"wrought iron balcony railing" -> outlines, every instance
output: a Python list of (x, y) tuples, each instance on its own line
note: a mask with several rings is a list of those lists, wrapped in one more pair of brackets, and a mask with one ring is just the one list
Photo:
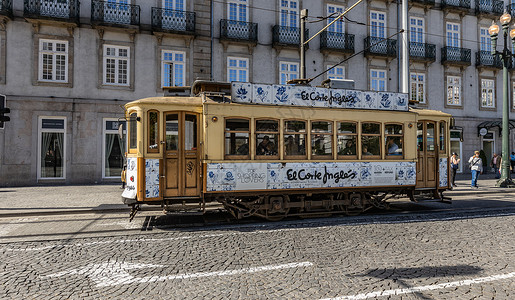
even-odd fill
[(0, 0), (0, 15), (12, 16), (12, 0)]
[(196, 16), (194, 12), (190, 12), (177, 10), (167, 9), (152, 7), (152, 30), (160, 32), (166, 32), (182, 34), (186, 34), (195, 35), (195, 20)]
[(410, 0), (410, 2), (421, 5), (430, 6), (434, 6), (435, 4), (435, 0)]
[(134, 25), (139, 26), (140, 22), (140, 6), (136, 5), (116, 3), (109, 2), (97, 0), (92, 0), (91, 11), (91, 17), (92, 23), (96, 24), (115, 25)]
[(503, 5), (504, 5), (503, 1), (497, 0), (475, 0), (475, 8), (476, 14), (485, 14), (498, 15), (502, 15), (503, 13)]
[(364, 55), (375, 55), (391, 57), (397, 57), (397, 40), (391, 39), (384, 40), (383, 38), (375, 37), (370, 37), (370, 36), (364, 39), (365, 46), (365, 50)]
[(479, 67), (489, 67), (501, 69), (503, 67), (501, 59), (497, 56), (492, 56), (490, 51), (480, 51), (476, 53), (476, 66)]
[[(300, 47), (300, 28), (296, 27), (289, 27), (285, 26), (275, 25), (272, 30), (273, 32), (273, 46), (295, 46)], [(306, 29), (305, 37), (307, 41), (309, 31)]]
[(454, 47), (444, 47), (441, 49), (442, 53), (442, 64), (448, 63), (451, 64), (467, 65), (471, 65), (471, 51), (470, 49)]
[(256, 43), (258, 38), (258, 24), (249, 22), (239, 21), (234, 20), (220, 19), (220, 38), (224, 40), (245, 41)]
[(409, 45), (409, 54), (412, 59), (417, 60), (430, 61), (434, 62), (436, 59), (436, 46), (433, 44), (424, 43), (410, 42)]
[(471, 7), (471, 5), (470, 0), (442, 0), (441, 5), (442, 9), (445, 8), (449, 8), (466, 9), (470, 9)]
[(25, 0), (24, 5), (24, 16), (30, 18), (37, 18), (56, 19), (60, 20), (73, 22), (78, 23), (80, 15), (80, 5), (79, 0), (56, 1), (54, 0)]
[(320, 35), (320, 48), (323, 50), (335, 50), (345, 52), (354, 53), (354, 35), (345, 33), (323, 31)]

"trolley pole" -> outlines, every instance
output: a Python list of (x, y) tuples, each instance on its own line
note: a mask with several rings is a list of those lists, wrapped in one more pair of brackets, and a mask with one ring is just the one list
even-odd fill
[(305, 34), (306, 26), (306, 22), (308, 14), (308, 9), (302, 9), (300, 13), (300, 62), (301, 66), (300, 67), (300, 79), (306, 79), (306, 57), (305, 53), (306, 49), (305, 50), (306, 44), (305, 42), (306, 38)]

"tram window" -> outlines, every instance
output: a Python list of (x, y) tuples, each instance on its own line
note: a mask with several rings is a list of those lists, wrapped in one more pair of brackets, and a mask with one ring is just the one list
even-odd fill
[(403, 155), (403, 125), (399, 124), (385, 124), (385, 149), (387, 157), (394, 157), (398, 158)]
[(337, 122), (337, 152), (339, 156), (343, 156), (343, 158), (355, 158), (356, 154), (357, 136), (356, 123), (348, 122)]
[(423, 129), (423, 124), (421, 123), (417, 123), (417, 150), (420, 151), (424, 151), (424, 146)]
[(132, 113), (130, 114), (129, 125), (129, 149), (137, 149), (137, 122), (136, 117), (137, 119), (137, 113)]
[(427, 151), (435, 151), (435, 140), (434, 142), (435, 136), (435, 124), (433, 123), (427, 123), (426, 135), (427, 135), (426, 141), (426, 145)]
[(158, 138), (158, 112), (156, 111), (149, 111), (148, 114), (148, 153), (152, 152), (157, 153), (159, 152), (158, 143), (159, 143)]
[(279, 125), (278, 121), (274, 120), (256, 120), (255, 136), (256, 146), (256, 155), (259, 158), (268, 158), (277, 157), (278, 155), (277, 149), (278, 145), (279, 133)]
[(249, 130), (250, 132), (249, 120), (245, 119), (225, 119), (225, 155), (234, 158), (245, 158), (241, 156), (246, 156), (248, 159), (249, 151)]
[(166, 117), (166, 150), (169, 151), (178, 151), (179, 135), (178, 114), (167, 114)]
[(325, 121), (311, 121), (311, 151), (312, 155), (316, 158), (332, 158), (332, 142), (333, 138), (332, 131), (333, 123)]
[(185, 114), (185, 122), (184, 126), (185, 130), (184, 135), (184, 143), (185, 151), (194, 150), (198, 149), (197, 148), (197, 117), (194, 115)]
[(362, 156), (380, 156), (381, 154), (380, 138), (381, 136), (380, 128), (380, 124), (376, 123), (362, 123), (362, 133), (361, 137), (362, 147)]
[(445, 140), (446, 134), (445, 136), (446, 130), (446, 123), (444, 122), (440, 122), (439, 133), (439, 149), (440, 153), (445, 153), (446, 149), (446, 138)]
[(298, 158), (300, 155), (305, 157), (306, 153), (306, 122), (304, 121), (290, 120), (292, 121), (285, 121), (284, 131), (284, 150), (285, 158)]

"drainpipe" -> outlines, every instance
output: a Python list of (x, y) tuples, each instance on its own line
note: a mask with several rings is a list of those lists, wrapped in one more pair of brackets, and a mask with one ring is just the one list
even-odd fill
[(211, 0), (210, 3), (210, 80), (213, 81), (213, 44), (214, 34), (213, 30), (214, 26), (214, 16), (213, 1), (215, 0)]

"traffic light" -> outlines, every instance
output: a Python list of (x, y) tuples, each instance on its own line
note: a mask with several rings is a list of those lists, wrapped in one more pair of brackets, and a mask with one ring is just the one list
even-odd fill
[(0, 129), (3, 129), (4, 127), (4, 122), (6, 122), (10, 121), (10, 117), (8, 116), (3, 115), (9, 113), (10, 113), (10, 109), (6, 107), (5, 108), (6, 102), (6, 96), (4, 95), (0, 95)]

